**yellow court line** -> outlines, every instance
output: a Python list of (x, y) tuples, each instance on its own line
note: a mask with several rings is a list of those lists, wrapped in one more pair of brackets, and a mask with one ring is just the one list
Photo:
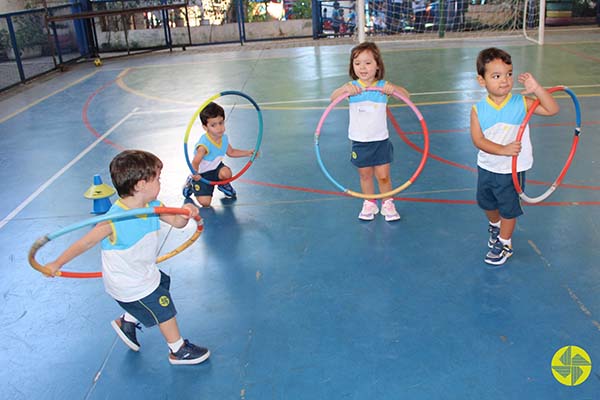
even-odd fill
[[(428, 102), (415, 102), (414, 105), (418, 107), (421, 106), (440, 105), (451, 104), (472, 103), (476, 103), (478, 100), (466, 99), (461, 100), (434, 101)], [(289, 111), (296, 110), (323, 110), (323, 107), (315, 106), (300, 107), (280, 106), (269, 106), (265, 107), (261, 105), (261, 110)], [(600, 94), (578, 94), (577, 96), (578, 98), (585, 97), (596, 97), (600, 96)], [(388, 108), (392, 108), (407, 107), (407, 104), (388, 104)], [(566, 95), (558, 95), (554, 98), (570, 98), (570, 96)], [(349, 106), (336, 106), (335, 109), (347, 109)]]
[(91, 77), (100, 71), (95, 71), (67, 85), (62, 88), (55, 91), (31, 103), (4, 117), (0, 119), (0, 123), (4, 123), (4, 122), (21, 113), (29, 109), (47, 99), (61, 92), (66, 90), (71, 87), (82, 82), (83, 81)]
[[(164, 98), (148, 94), (132, 88), (126, 84), (122, 78), (132, 70), (136, 68), (127, 68), (117, 77), (116, 82), (119, 87), (124, 91), (139, 97), (160, 102), (184, 105), (189, 106), (196, 106), (201, 103)], [(293, 106), (275, 106), (258, 103), (261, 110), (282, 111), (305, 110), (321, 110), (323, 106), (307, 106), (303, 107)], [(432, 101), (433, 102), (419, 102), (413, 103), (417, 106), (442, 105), (447, 104), (473, 103), (477, 101), (472, 99), (464, 99), (462, 100)], [(413, 96), (421, 96), (430, 95), (434, 96), (439, 93), (432, 92), (427, 93), (421, 93), (413, 94)], [(405, 104), (390, 104), (389, 107), (392, 108), (405, 107)], [(588, 94), (584, 95), (578, 95), (578, 97), (589, 97), (598, 96), (598, 94)], [(567, 95), (558, 95), (554, 98), (565, 98), (570, 97)], [(465, 91), (449, 91), (446, 93), (465, 93)], [(478, 90), (467, 90), (468, 93), (476, 93)], [(337, 109), (347, 109), (347, 106), (335, 107)], [(292, 103), (295, 101), (291, 100), (283, 103)], [(446, 94), (444, 91), (438, 94)], [(316, 98), (315, 102), (321, 101)], [(586, 87), (583, 84), (578, 86)], [(247, 108), (251, 108), (249, 104)], [(244, 107), (244, 104), (239, 107)], [(597, 85), (590, 85), (594, 87)]]
[(184, 105), (197, 105), (198, 103), (187, 102), (178, 100), (170, 99), (163, 98), (147, 94), (138, 90), (133, 89), (124, 82), (122, 78), (132, 70), (135, 68), (127, 68), (119, 74), (116, 80), (117, 85), (124, 91), (132, 94), (139, 97), (157, 101), (164, 102), (179, 104)]
[[(279, 111), (292, 111), (315, 110), (323, 111), (324, 107), (322, 106), (275, 106), (266, 106), (258, 102), (258, 104), (262, 110)], [(478, 100), (466, 99), (461, 100), (434, 101), (430, 102), (414, 102), (413, 104), (418, 107), (423, 106), (470, 103), (474, 103)], [(599, 97), (600, 93), (594, 94), (581, 94), (577, 95), (578, 98), (587, 97)], [(407, 104), (388, 104), (388, 108), (394, 108), (407, 107)], [(333, 109), (339, 110), (348, 109), (348, 106), (337, 106)], [(147, 111), (143, 112), (139, 112), (138, 114), (145, 114), (156, 113), (156, 111)], [(571, 98), (567, 95), (558, 95), (554, 98)], [(237, 105), (241, 108), (253, 108), (249, 105)], [(165, 99), (156, 99), (166, 102), (172, 102), (171, 100)], [(141, 93), (140, 96), (148, 98), (152, 98), (151, 96), (147, 96)], [(137, 92), (133, 90), (123, 89), (135, 94)], [(168, 110), (163, 112), (178, 112), (178, 110)], [(190, 103), (183, 103), (186, 105), (190, 105)], [(315, 100), (316, 103), (319, 100)]]

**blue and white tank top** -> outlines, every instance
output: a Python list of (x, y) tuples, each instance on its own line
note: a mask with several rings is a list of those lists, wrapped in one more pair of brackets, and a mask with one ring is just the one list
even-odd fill
[(229, 145), (228, 135), (223, 134), (220, 145), (213, 141), (208, 134), (203, 134), (195, 146), (195, 151), (197, 152), (199, 147), (203, 147), (206, 152), (200, 163), (198, 172), (200, 173), (215, 170), (222, 161), (225, 155)]
[[(389, 137), (389, 133), (387, 125), (387, 118), (386, 111), (388, 96), (381, 92), (364, 90), (363, 92), (357, 95), (349, 97), (349, 121), (348, 136), (350, 140), (361, 142), (368, 142), (384, 140)], [(352, 84), (365, 88), (367, 86), (360, 80), (351, 81)], [(379, 80), (374, 86), (379, 87), (383, 87), (387, 81)]]
[[(112, 236), (107, 237), (101, 241), (102, 269), (105, 289), (113, 298), (122, 302), (133, 302), (145, 297), (153, 292), (159, 285), (161, 276), (156, 264), (157, 253), (159, 248), (159, 238), (160, 220), (158, 215), (143, 215), (109, 222), (112, 229)], [(129, 209), (118, 199), (109, 210), (107, 215), (127, 210)], [(149, 202), (148, 207), (154, 207), (163, 205), (160, 201)]]
[[(501, 105), (497, 105), (487, 96), (483, 99), (473, 106), (477, 114), (481, 129), (484, 135), (488, 140), (500, 144), (505, 145), (515, 141), (520, 126), (527, 113), (527, 103), (525, 97), (519, 94), (514, 94), (510, 93)], [(491, 172), (502, 174), (507, 174), (512, 172), (512, 157), (499, 155), (490, 154), (480, 150), (478, 154), (477, 164), (482, 168)], [(521, 151), (517, 159), (517, 172), (525, 171), (531, 168), (533, 164), (533, 159), (532, 148), (529, 132), (529, 126), (526, 126), (521, 140), (522, 146)]]

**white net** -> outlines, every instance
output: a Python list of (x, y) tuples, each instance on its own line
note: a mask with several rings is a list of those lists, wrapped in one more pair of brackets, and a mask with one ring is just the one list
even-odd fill
[[(364, 8), (365, 32), (366, 36), (388, 36), (393, 35), (416, 39), (436, 37), (461, 36), (525, 35), (536, 41), (538, 35), (540, 0), (438, 0), (434, 1), (424, 0), (365, 0)], [(321, 2), (324, 19), (323, 33), (338, 36), (355, 34), (356, 17), (353, 11), (358, 8), (356, 1)]]

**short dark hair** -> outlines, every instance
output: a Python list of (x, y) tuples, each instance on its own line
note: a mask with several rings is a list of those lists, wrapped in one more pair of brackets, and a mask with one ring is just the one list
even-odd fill
[(489, 63), (497, 59), (501, 60), (508, 65), (512, 65), (512, 60), (510, 54), (503, 50), (493, 47), (482, 50), (478, 55), (476, 63), (477, 72), (479, 76), (484, 77), (485, 73), (485, 66)]
[(384, 79), (385, 71), (382, 55), (378, 47), (375, 43), (371, 42), (363, 42), (352, 49), (350, 57), (349, 74), (352, 79), (358, 79), (358, 76), (354, 73), (353, 63), (354, 59), (358, 57), (363, 51), (370, 51), (372, 54), (376, 62), (378, 67), (375, 78), (378, 80)]
[(210, 102), (200, 113), (199, 117), (201, 121), (202, 125), (207, 125), (208, 119), (213, 118), (220, 116), (224, 119), (225, 118), (225, 114), (224, 110), (221, 106), (214, 102)]
[(163, 167), (163, 163), (158, 157), (151, 153), (143, 150), (125, 150), (114, 157), (110, 164), (110, 171), (112, 182), (120, 197), (133, 196), (135, 185), (141, 180), (149, 180), (156, 177), (158, 173)]

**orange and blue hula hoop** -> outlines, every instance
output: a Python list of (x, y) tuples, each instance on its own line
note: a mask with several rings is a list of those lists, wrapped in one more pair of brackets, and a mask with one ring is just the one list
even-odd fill
[[(539, 196), (533, 198), (526, 195), (522, 188), (518, 178), (517, 167), (517, 156), (512, 156), (512, 178), (514, 186), (521, 199), (526, 202), (534, 204), (542, 202), (550, 196), (557, 188), (561, 183), (565, 176), (571, 164), (577, 149), (578, 142), (581, 132), (581, 113), (579, 101), (573, 91), (567, 87), (563, 86), (557, 86), (547, 90), (550, 94), (559, 91), (563, 91), (567, 93), (573, 101), (576, 117), (576, 125), (569, 155), (562, 169), (555, 180), (547, 190)], [(531, 117), (541, 102), (537, 98), (529, 110), (520, 126), (517, 134), (516, 141), (521, 141), (522, 137)]]
[[(45, 275), (51, 275), (48, 270), (35, 259), (36, 254), (40, 248), (47, 244), (48, 242), (66, 234), (84, 227), (97, 224), (101, 222), (112, 220), (113, 221), (131, 218), (141, 215), (147, 215), (151, 214), (158, 215), (164, 214), (179, 215), (189, 215), (189, 210), (181, 208), (161, 207), (145, 207), (96, 217), (72, 224), (53, 233), (44, 236), (37, 239), (30, 249), (28, 256), (29, 263), (35, 269)], [(157, 258), (156, 262), (160, 263), (178, 254), (187, 248), (195, 242), (201, 234), (203, 230), (203, 221), (199, 215), (194, 218), (197, 227), (193, 234), (183, 243), (173, 250)], [(102, 272), (74, 272), (61, 270), (55, 275), (68, 278), (98, 278), (102, 276)]]

